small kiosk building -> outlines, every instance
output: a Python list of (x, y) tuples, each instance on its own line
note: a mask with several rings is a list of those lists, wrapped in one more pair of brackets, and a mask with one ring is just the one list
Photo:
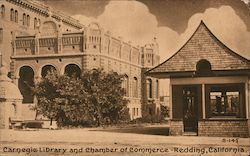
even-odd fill
[(189, 40), (171, 57), (168, 60), (146, 72), (147, 75), (163, 79), (170, 79), (170, 107), (171, 112), (170, 135), (188, 135), (211, 136), (249, 137), (250, 124), (249, 117), (250, 112), (249, 108), (250, 98), (249, 94), (250, 84), (250, 61), (231, 50), (215, 37), (202, 20), (199, 26)]

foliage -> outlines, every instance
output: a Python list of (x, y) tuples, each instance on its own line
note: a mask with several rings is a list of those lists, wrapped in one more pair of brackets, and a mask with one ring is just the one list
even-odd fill
[(165, 118), (169, 117), (169, 107), (167, 106), (161, 105), (161, 119), (165, 119)]
[(125, 90), (121, 86), (123, 76), (113, 72), (106, 73), (101, 69), (97, 69), (93, 70), (84, 70), (80, 78), (74, 77), (70, 77), (66, 75), (58, 76), (55, 71), (50, 71), (45, 78), (36, 84), (35, 90), (35, 94), (37, 98), (38, 102), (36, 108), (39, 113), (48, 118), (56, 120), (59, 126), (74, 125), (72, 126), (85, 125), (93, 125), (114, 124), (128, 119), (128, 111), (126, 106), (128, 102), (125, 98), (124, 100)]
[(138, 122), (147, 123), (156, 123), (161, 121), (160, 112), (157, 112), (156, 104), (154, 100), (149, 100), (151, 101), (147, 101), (147, 104), (142, 105), (142, 116), (141, 120), (140, 118)]

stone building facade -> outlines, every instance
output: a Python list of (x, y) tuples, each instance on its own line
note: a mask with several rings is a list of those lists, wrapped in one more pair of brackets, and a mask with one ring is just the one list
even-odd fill
[[(142, 116), (141, 110), (142, 104), (145, 99), (153, 100), (156, 109), (151, 113), (157, 113), (157, 108), (159, 108), (159, 81), (155, 78), (143, 76), (145, 69), (153, 67), (159, 63), (158, 45), (155, 41), (151, 44), (142, 47), (138, 46), (134, 46), (129, 42), (123, 41), (121, 37), (114, 37), (110, 32), (106, 32), (98, 23), (92, 23), (87, 26), (81, 25), (78, 21), (35, 1), (19, 0), (4, 0), (0, 2), (1, 12), (0, 35), (0, 48), (4, 60), (9, 63), (9, 76), (13, 79), (14, 83), (18, 86), (23, 96), (23, 115), (30, 119), (34, 117), (34, 112), (29, 111), (29, 107), (34, 104), (34, 97), (29, 87), (33, 86), (35, 81), (45, 76), (46, 72), (52, 68), (56, 70), (59, 74), (72, 74), (72, 72), (79, 72), (82, 70), (98, 68), (102, 68), (106, 71), (114, 71), (125, 75), (123, 85), (127, 94), (126, 96), (130, 101), (128, 105), (131, 119), (138, 118)], [(148, 87), (149, 90), (147, 96), (143, 95)]]
[(156, 67), (149, 70), (146, 74), (157, 78), (170, 79), (170, 116), (171, 120), (170, 125), (170, 135), (188, 135), (211, 136), (218, 136), (222, 137), (226, 136), (235, 137), (250, 137), (250, 84), (250, 60), (247, 59), (234, 52), (217, 39), (202, 21), (191, 37), (174, 55), (164, 62)]

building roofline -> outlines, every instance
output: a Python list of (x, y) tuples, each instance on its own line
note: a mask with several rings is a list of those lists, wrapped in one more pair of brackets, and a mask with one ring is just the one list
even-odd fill
[(194, 32), (184, 44), (169, 58), (163, 62), (151, 69), (145, 72), (146, 75), (150, 73), (148, 72), (150, 72), (155, 69), (162, 65), (171, 59), (179, 53), (187, 44), (193, 37), (196, 33), (201, 25), (204, 25), (205, 27), (214, 38), (214, 39), (218, 41), (219, 45), (220, 44), (228, 50), (229, 51), (225, 51), (230, 53), (230, 54), (235, 56), (244, 61), (245, 61), (250, 64), (250, 60), (246, 58), (235, 52), (228, 47), (218, 39), (206, 25), (202, 19), (200, 23)]
[(51, 11), (52, 13), (52, 17), (56, 19), (60, 19), (64, 22), (68, 24), (78, 28), (80, 29), (86, 27), (77, 20), (71, 17), (66, 15), (58, 10), (53, 9), (52, 10), (50, 6), (43, 4), (37, 1), (19, 0), (5, 0), (8, 2), (17, 3), (34, 10), (43, 14), (46, 16), (47, 16), (50, 14), (47, 12)]

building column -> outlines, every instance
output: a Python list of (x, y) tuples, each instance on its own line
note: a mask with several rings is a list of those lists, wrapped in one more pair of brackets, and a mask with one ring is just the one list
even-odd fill
[(172, 107), (173, 109), (172, 104), (172, 85), (170, 81), (169, 88), (169, 115), (170, 119), (173, 119), (173, 112)]
[(15, 56), (16, 54), (16, 34), (13, 30), (13, 32), (11, 32), (12, 36), (12, 45), (13, 51), (12, 55)]
[(81, 52), (84, 52), (86, 48), (85, 46), (86, 44), (86, 40), (85, 35), (83, 30), (82, 33), (82, 40), (81, 45), (82, 43), (82, 48)]
[(62, 54), (62, 37), (60, 36), (58, 36), (57, 41), (57, 47), (59, 55), (61, 52)]
[(202, 84), (202, 116), (204, 120), (206, 117), (206, 109), (205, 111), (206, 106), (205, 99), (206, 101), (205, 96), (205, 84)]
[(250, 103), (250, 94), (249, 96), (250, 92), (250, 78), (249, 76), (248, 81), (246, 84), (246, 95), (245, 93), (246, 97), (246, 117), (248, 120), (248, 133), (250, 137), (250, 105), (249, 107)]
[(246, 110), (246, 119), (250, 119), (250, 115), (249, 117), (250, 113), (250, 107), (249, 106), (250, 102), (249, 104), (250, 100), (250, 94), (249, 96), (250, 92), (250, 80), (247, 80), (249, 81), (245, 83), (245, 96), (246, 94), (245, 98)]
[(35, 55), (39, 55), (39, 46), (40, 48), (39, 43), (40, 33), (37, 33), (34, 40), (35, 44)]
[(15, 76), (13, 79), (13, 83), (17, 86), (18, 86), (18, 81), (20, 77), (19, 76)]

